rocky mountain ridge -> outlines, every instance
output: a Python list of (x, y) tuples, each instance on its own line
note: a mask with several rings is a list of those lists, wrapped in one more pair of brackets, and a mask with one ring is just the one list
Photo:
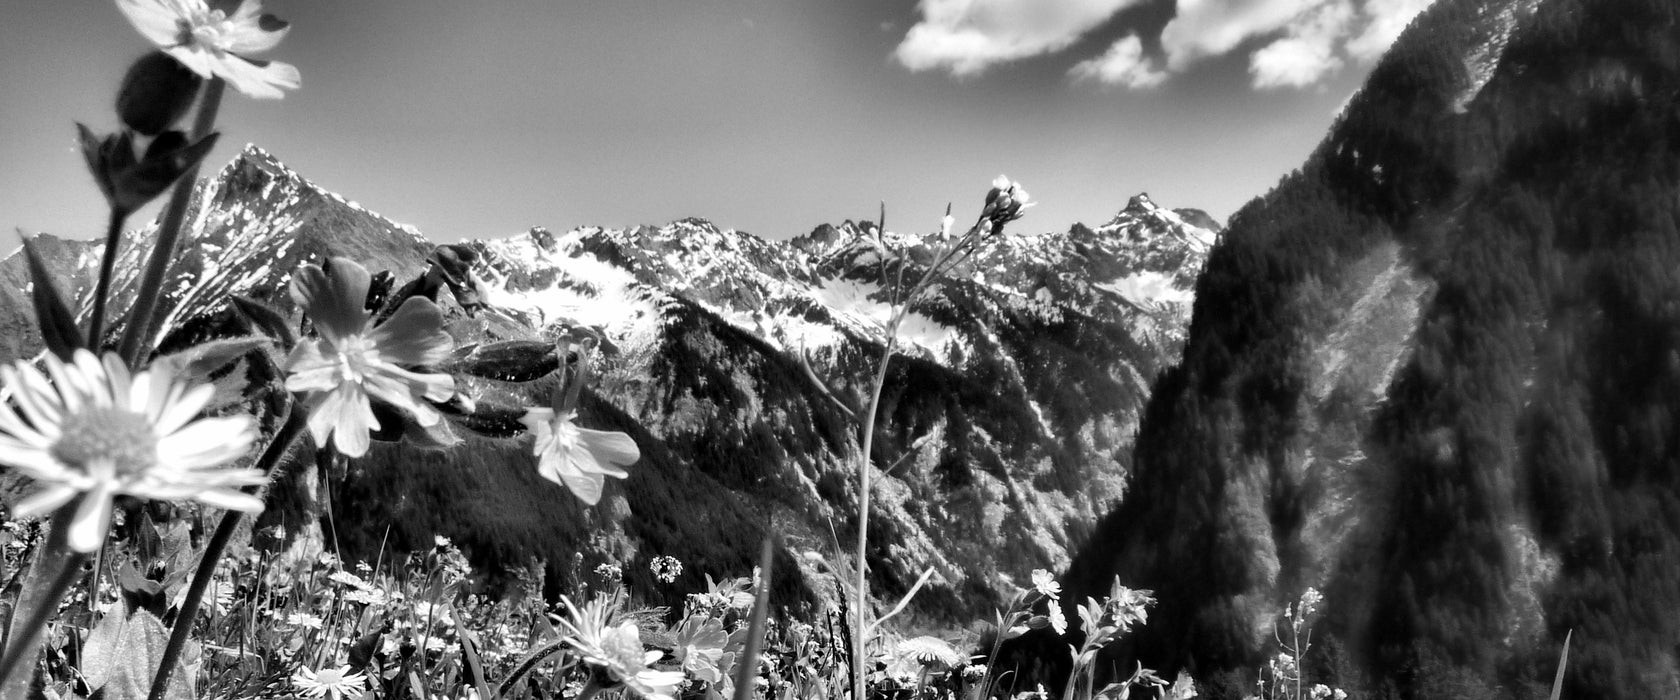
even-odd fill
[[(760, 530), (782, 532), (792, 566), (781, 584), (803, 601), (832, 600), (836, 584), (829, 562), (857, 528), (853, 495), (859, 428), (844, 405), (857, 405), (880, 351), (892, 292), (882, 271), (924, 262), (932, 237), (884, 232), (851, 221), (777, 243), (688, 218), (666, 225), (616, 229), (591, 227), (466, 241), (484, 306), (473, 316), (451, 306), (451, 332), (460, 343), (552, 337), (567, 327), (592, 327), (606, 339), (597, 385), (585, 408), (586, 425), (629, 431), (643, 448), (644, 460), (593, 509), (579, 507), (561, 488), (535, 478), (524, 442), (469, 437), (467, 446), (443, 452), (386, 444), (333, 481), (341, 531), (392, 524), (391, 543), (426, 542), (433, 532), (451, 536), (490, 566), (516, 567), (541, 559), (551, 581), (577, 581), (579, 561), (614, 561), (656, 603), (669, 591), (693, 590), (702, 574), (733, 575), (749, 567)], [(884, 599), (900, 593), (927, 567), (939, 574), (916, 604), (926, 621), (965, 621), (996, 603), (1031, 569), (1062, 567), (1097, 515), (1122, 496), (1128, 443), (1152, 377), (1177, 356), (1197, 268), (1217, 233), (1188, 222), (1206, 215), (1168, 211), (1139, 196), (1105, 225), (1035, 236), (1007, 235), (916, 305), (902, 330), (901, 356), (893, 361), (879, 425), (870, 560), (875, 589)], [(431, 244), (417, 233), (316, 186), (253, 146), (198, 189), (183, 250), (162, 305), (168, 326), (180, 328), (220, 313), (230, 293), (246, 294), (291, 312), (283, 287), (289, 270), (327, 255), (346, 255), (405, 279), (423, 270)], [(43, 241), (64, 286), (86, 293), (97, 258), (90, 244)], [(21, 332), (5, 349), (8, 358), (34, 353), (22, 284), (13, 284), (0, 321)], [(692, 580), (667, 588), (648, 577), (644, 560), (662, 554), (678, 555)], [(7, 281), (22, 281), (17, 256), (0, 264)], [(521, 389), (481, 381), (476, 390), (504, 395)], [(135, 280), (118, 278), (117, 309)], [(137, 270), (131, 246), (117, 269)], [(298, 487), (293, 496), (308, 502), (311, 487)]]

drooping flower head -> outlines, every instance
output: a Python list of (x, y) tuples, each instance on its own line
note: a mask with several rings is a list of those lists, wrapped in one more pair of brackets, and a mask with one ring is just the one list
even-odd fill
[(204, 0), (117, 0), (117, 5), (141, 34), (192, 71), (206, 78), (218, 75), (238, 91), (255, 98), (283, 98), (282, 89), (295, 89), (301, 85), (300, 74), (294, 66), (282, 62), (254, 60), (247, 57), (276, 47), (289, 30), (286, 23), (262, 12), (261, 0), (245, 0), (231, 15), (222, 9), (214, 9)]
[(333, 700), (359, 697), (366, 688), (366, 678), (365, 674), (351, 672), (351, 667), (347, 665), (337, 668), (324, 668), (318, 671), (301, 666), (290, 679), (293, 686), (297, 687), (304, 695), (317, 698), (329, 697)]
[(610, 679), (651, 700), (672, 700), (678, 685), (683, 682), (685, 675), (682, 671), (657, 671), (648, 666), (663, 655), (660, 651), (645, 650), (636, 625), (632, 620), (615, 625), (609, 623), (616, 598), (604, 595), (593, 600), (580, 609), (563, 597), (563, 602), (569, 614), (559, 619), (566, 634), (564, 639), (586, 663), (603, 670)]
[(68, 534), (68, 545), (77, 552), (93, 552), (101, 546), (111, 518), (112, 498), (122, 495), (159, 500), (190, 499), (226, 509), (261, 511), (262, 501), (237, 489), (263, 483), (266, 477), (260, 470), (221, 468), (246, 454), (256, 434), (255, 421), (249, 415), (197, 418), (214, 393), (209, 385), (188, 385), (163, 364), (133, 375), (116, 354), (107, 354), (102, 361), (86, 350), (77, 350), (69, 364), (50, 354), (45, 357), (46, 376), (24, 361), (0, 368), (0, 378), (17, 409), (0, 400), (0, 465), (14, 467), (47, 487), (17, 504), (13, 514), (23, 518), (51, 511), (82, 495)]
[(567, 382), (556, 386), (551, 399), (552, 408), (530, 407), (521, 419), (534, 437), (533, 454), (539, 458), (538, 471), (544, 478), (567, 487), (581, 500), (590, 505), (597, 505), (602, 495), (605, 477), (627, 478), (629, 473), (622, 468), (640, 460), (639, 449), (631, 438), (624, 433), (583, 428), (575, 424), (579, 394), (587, 376), (587, 345), (574, 343), (560, 348), (560, 357), (576, 352), (575, 372)]
[(386, 321), (374, 327), (371, 314), (365, 307), (371, 276), (365, 268), (349, 259), (334, 257), (324, 266), (304, 265), (291, 280), (292, 298), (305, 309), (320, 337), (300, 342), (287, 360), (287, 390), (308, 393), (308, 428), (317, 445), (325, 447), (330, 436), (334, 447), (345, 456), (357, 457), (367, 453), (371, 431), (382, 427), (373, 412), (370, 399), (377, 399), (412, 415), (421, 427), (435, 426), (442, 417), (428, 401), (446, 401), (456, 390), (450, 375), (415, 372), (405, 367), (432, 365), (446, 359), (453, 343), (444, 328), (444, 315), (434, 302), (419, 295), (406, 299)]

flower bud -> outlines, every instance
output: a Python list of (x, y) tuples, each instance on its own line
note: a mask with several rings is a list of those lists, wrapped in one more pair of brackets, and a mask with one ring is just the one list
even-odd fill
[(153, 51), (140, 58), (129, 68), (117, 96), (116, 109), (124, 124), (135, 131), (147, 135), (156, 135), (170, 128), (181, 119), (192, 105), (203, 79), (172, 57), (160, 51)]

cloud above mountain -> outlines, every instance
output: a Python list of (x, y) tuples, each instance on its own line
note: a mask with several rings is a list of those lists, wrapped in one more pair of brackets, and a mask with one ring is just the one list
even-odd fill
[(920, 0), (918, 11), (922, 18), (909, 29), (895, 53), (897, 60), (913, 71), (944, 69), (958, 77), (974, 77), (994, 65), (1061, 51), (1123, 9), (1138, 4), (1142, 0)]
[[(1136, 89), (1155, 87), (1209, 59), (1240, 52), (1246, 56), (1252, 86), (1257, 89), (1303, 88), (1315, 85), (1349, 64), (1368, 64), (1379, 56), (1430, 0), (1176, 0), (1176, 14), (1160, 28), (1119, 27), (1125, 33), (1096, 55), (1082, 58), (1067, 70), (1073, 80)], [(1146, 0), (920, 0), (918, 21), (907, 31), (894, 57), (912, 71), (944, 70), (959, 78), (977, 76), (993, 66), (1033, 57), (1065, 52), (1130, 8), (1143, 4)]]

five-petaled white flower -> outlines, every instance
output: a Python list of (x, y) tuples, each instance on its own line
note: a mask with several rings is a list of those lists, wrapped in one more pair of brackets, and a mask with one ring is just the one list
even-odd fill
[(568, 381), (555, 385), (551, 398), (551, 407), (532, 407), (520, 418), (534, 436), (533, 453), (539, 458), (538, 471), (544, 478), (567, 487), (581, 500), (590, 505), (596, 505), (601, 498), (605, 477), (628, 478), (628, 473), (622, 467), (635, 463), (640, 457), (639, 449), (631, 438), (623, 433), (582, 428), (576, 425), (578, 399), (588, 376), (588, 343), (563, 342), (558, 349), (559, 356), (565, 357), (575, 351), (576, 359)]
[(421, 296), (408, 297), (386, 321), (376, 326), (364, 305), (372, 277), (364, 267), (346, 258), (334, 257), (324, 266), (304, 265), (292, 279), (291, 295), (310, 317), (320, 337), (300, 342), (287, 360), (287, 390), (308, 393), (309, 430), (317, 445), (325, 447), (330, 434), (334, 448), (346, 456), (359, 457), (368, 451), (371, 430), (381, 427), (372, 410), (370, 396), (410, 413), (422, 427), (437, 425), (442, 415), (428, 401), (447, 401), (456, 389), (451, 376), (410, 371), (403, 366), (432, 365), (447, 358), (453, 341), (444, 330), (444, 315), (434, 302)]
[(350, 666), (346, 665), (338, 668), (325, 668), (319, 671), (312, 670), (306, 667), (300, 667), (290, 679), (292, 684), (304, 694), (314, 698), (330, 697), (336, 700), (342, 697), (359, 697), (366, 686), (366, 675), (359, 673), (351, 673)]
[(1034, 569), (1031, 575), (1034, 589), (1039, 593), (1053, 600), (1059, 599), (1061, 589), (1053, 574), (1043, 569)]
[(650, 668), (649, 664), (663, 656), (662, 652), (646, 650), (641, 642), (636, 624), (630, 620), (617, 625), (609, 624), (612, 601), (611, 597), (599, 597), (579, 609), (568, 599), (562, 599), (570, 615), (559, 618), (566, 632), (565, 640), (587, 663), (601, 668), (614, 681), (651, 700), (670, 700), (686, 676), (683, 671), (660, 671)]
[(624, 433), (583, 428), (575, 424), (575, 412), (532, 406), (521, 420), (534, 435), (533, 454), (539, 457), (538, 473), (544, 478), (567, 487), (581, 500), (590, 505), (597, 505), (602, 495), (605, 477), (628, 478), (628, 472), (622, 468), (639, 460), (640, 454), (635, 442)]
[(115, 354), (105, 354), (103, 361), (87, 350), (77, 350), (71, 364), (49, 354), (45, 359), (46, 376), (22, 360), (0, 369), (0, 377), (17, 409), (0, 400), (0, 465), (12, 466), (47, 487), (17, 504), (13, 514), (25, 518), (51, 511), (82, 496), (67, 534), (69, 548), (86, 554), (100, 548), (110, 522), (113, 498), (120, 495), (162, 500), (190, 499), (226, 509), (261, 511), (262, 501), (237, 489), (265, 482), (261, 470), (220, 468), (246, 454), (257, 433), (254, 419), (247, 415), (197, 418), (214, 393), (210, 385), (181, 382), (168, 367), (160, 365), (133, 375)]
[(299, 71), (293, 66), (282, 62), (253, 60), (246, 56), (273, 49), (289, 31), (284, 22), (263, 13), (260, 0), (246, 0), (230, 15), (222, 9), (212, 9), (205, 0), (117, 0), (117, 5), (141, 34), (191, 70), (204, 77), (220, 76), (238, 91), (255, 98), (282, 98), (282, 89), (297, 89), (301, 83)]

